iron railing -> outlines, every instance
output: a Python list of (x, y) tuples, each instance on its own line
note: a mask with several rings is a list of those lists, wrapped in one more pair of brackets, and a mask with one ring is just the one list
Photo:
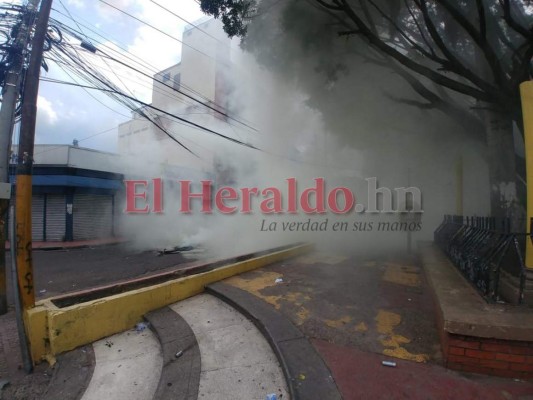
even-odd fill
[(530, 234), (510, 232), (510, 225), (508, 220), (497, 223), (495, 218), (489, 217), (468, 217), (447, 215), (434, 233), (434, 241), (447, 255), (453, 263), (460, 271), (476, 288), (487, 301), (503, 301), (500, 291), (500, 280), (502, 273), (507, 273), (519, 280), (518, 291), (518, 298), (511, 301), (519, 304), (523, 303), (526, 277), (526, 270), (522, 250), (525, 244), (525, 240), (529, 240)]

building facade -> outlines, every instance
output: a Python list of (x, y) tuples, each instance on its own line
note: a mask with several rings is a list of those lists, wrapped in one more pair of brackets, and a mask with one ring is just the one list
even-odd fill
[[(144, 107), (132, 113), (132, 119), (120, 125), (118, 133), (118, 153), (124, 155), (141, 156), (146, 160), (208, 172), (213, 170), (214, 154), (200, 145), (207, 134), (182, 120), (191, 121), (202, 126), (217, 129), (228, 108), (228, 94), (231, 90), (229, 75), (231, 71), (231, 41), (223, 31), (221, 22), (210, 18), (205, 18), (184, 29), (181, 62), (155, 74), (153, 78), (152, 99), (150, 107)], [(173, 141), (169, 136), (173, 136), (191, 150), (190, 152)], [(144, 113), (148, 114), (155, 124), (145, 118)], [(172, 118), (173, 115), (183, 119)]]
[[(33, 185), (32, 210), (32, 238), (33, 242), (48, 241), (72, 241), (98, 239), (112, 237), (116, 235), (117, 218), (121, 205), (116, 201), (123, 187), (123, 178), (118, 155), (70, 145), (37, 145), (34, 152), (35, 156), (32, 180)], [(11, 179), (14, 183), (17, 175), (11, 174)], [(12, 165), (16, 164), (16, 157), (12, 157)]]

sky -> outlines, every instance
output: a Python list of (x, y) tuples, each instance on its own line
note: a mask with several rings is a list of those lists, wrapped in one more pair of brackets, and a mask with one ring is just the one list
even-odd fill
[[(146, 72), (152, 75), (154, 70), (162, 70), (179, 62), (181, 54), (181, 43), (169, 36), (180, 39), (186, 23), (157, 5), (161, 5), (188, 21), (193, 22), (203, 17), (199, 4), (194, 0), (104, 0), (54, 0), (51, 18), (56, 19), (83, 33), (87, 39), (97, 46), (110, 46), (130, 57), (137, 57), (153, 67)], [(40, 85), (36, 134), (36, 144), (71, 144), (76, 138), (81, 146), (101, 150), (115, 152), (117, 140), (117, 125), (130, 119), (130, 111), (101, 93), (95, 91), (43, 81)], [(94, 57), (90, 60), (117, 85), (124, 87), (137, 97), (146, 102), (151, 102), (151, 90), (149, 81)], [(41, 77), (73, 81), (57, 64), (49, 61), (49, 72), (42, 70)], [(114, 9), (105, 2), (126, 12), (168, 34), (167, 36)]]

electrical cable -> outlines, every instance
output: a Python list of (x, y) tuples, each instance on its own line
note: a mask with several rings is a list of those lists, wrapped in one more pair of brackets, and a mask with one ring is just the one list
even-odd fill
[(250, 144), (230, 137), (198, 124), (156, 107), (152, 105), (130, 96), (124, 93), (119, 92), (115, 89), (109, 89), (77, 84), (70, 82), (52, 79), (42, 78), (42, 80), (53, 83), (63, 84), (87, 88), (88, 89), (97, 90), (117, 94), (121, 96), (136, 102), (144, 106), (154, 110), (191, 125), (214, 135), (225, 139), (237, 144), (256, 150), (261, 150), (256, 147)]
[[(136, 72), (155, 81), (172, 90), (183, 95), (184, 96), (224, 116), (224, 117), (236, 122), (248, 128), (257, 132), (257, 129), (246, 123), (240, 120), (233, 117), (226, 112), (220, 110), (224, 110), (224, 107), (212, 102), (207, 97), (203, 96), (209, 103), (203, 101), (201, 101), (193, 96), (173, 87), (165, 82), (149, 75), (139, 69), (132, 66), (126, 62), (117, 59), (108, 54), (102, 50), (98, 49), (99, 52), (105, 55), (109, 59), (118, 63), (127, 68), (131, 69)], [(72, 29), (64, 24), (60, 23), (59, 24), (70, 29)], [(179, 85), (186, 87), (184, 84)], [(214, 106), (210, 105), (211, 102)]]
[(193, 49), (199, 53), (204, 55), (209, 58), (214, 59), (213, 57), (202, 51), (198, 49), (183, 42), (182, 40), (178, 39), (171, 35), (148, 23), (133, 15), (113, 5), (104, 0), (98, 0), (101, 2), (114, 9), (147, 26), (174, 40), (189, 48)]

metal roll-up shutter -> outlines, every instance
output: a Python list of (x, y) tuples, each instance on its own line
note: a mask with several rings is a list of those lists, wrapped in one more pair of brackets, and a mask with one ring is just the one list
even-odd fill
[(66, 202), (65, 195), (51, 194), (46, 194), (46, 241), (65, 241), (66, 219)]
[(86, 240), (111, 237), (112, 233), (113, 212), (112, 209), (112, 196), (108, 195), (80, 194), (75, 194), (73, 206), (73, 224), (74, 240)]
[(43, 229), (44, 223), (44, 203), (45, 205), (44, 195), (40, 194), (32, 195), (32, 241), (44, 241)]

